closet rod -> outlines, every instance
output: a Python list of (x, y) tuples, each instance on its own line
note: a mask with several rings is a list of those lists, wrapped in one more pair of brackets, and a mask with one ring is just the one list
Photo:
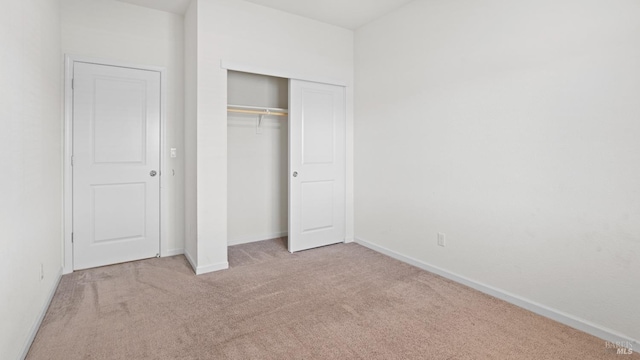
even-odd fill
[(288, 116), (288, 109), (276, 108), (259, 107), (240, 105), (228, 105), (227, 112), (241, 113), (263, 115)]
[(229, 108), (227, 112), (240, 113), (250, 114), (265, 115), (284, 116), (288, 116), (288, 113), (281, 112), (263, 111), (253, 110), (249, 110), (233, 109)]

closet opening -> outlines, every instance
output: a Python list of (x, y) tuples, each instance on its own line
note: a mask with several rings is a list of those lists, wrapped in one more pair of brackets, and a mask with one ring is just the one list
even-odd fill
[(227, 137), (228, 157), (227, 216), (228, 246), (279, 238), (284, 248), (288, 246), (288, 160), (289, 142), (288, 137), (289, 79), (229, 70), (227, 78)]

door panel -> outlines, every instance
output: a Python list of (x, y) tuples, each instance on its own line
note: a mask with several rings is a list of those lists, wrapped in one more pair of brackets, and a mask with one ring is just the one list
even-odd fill
[(329, 229), (334, 226), (333, 206), (334, 196), (334, 181), (322, 181), (312, 182), (310, 181), (301, 183), (301, 202), (302, 206), (301, 213), (302, 227), (301, 229), (303, 234), (313, 231)]
[(303, 159), (303, 164), (331, 164), (334, 160), (334, 149), (335, 145), (334, 138), (336, 125), (333, 116), (334, 106), (332, 93), (314, 91), (307, 89), (303, 93), (304, 99), (302, 99), (304, 108), (301, 120), (303, 139), (302, 145)]
[(146, 216), (145, 205), (146, 183), (138, 183), (136, 184), (121, 184), (99, 185), (91, 186), (92, 190), (92, 207), (90, 210), (93, 214), (93, 237), (95, 242), (102, 242), (141, 239), (145, 237), (145, 228)]
[(95, 110), (92, 118), (93, 132), (93, 149), (94, 163), (136, 163), (141, 164), (145, 163), (146, 148), (145, 144), (146, 136), (145, 132), (146, 122), (145, 110), (147, 101), (146, 96), (146, 81), (125, 81), (121, 79), (95, 78), (95, 99), (100, 99), (95, 104)]
[(73, 247), (74, 269), (81, 269), (152, 257), (159, 253), (160, 203), (159, 193), (160, 123), (160, 72), (76, 62), (74, 66), (73, 115)]
[(290, 134), (289, 231), (289, 251), (293, 252), (336, 243), (344, 241), (345, 231), (345, 106), (345, 92), (344, 87), (294, 80), (290, 80)]

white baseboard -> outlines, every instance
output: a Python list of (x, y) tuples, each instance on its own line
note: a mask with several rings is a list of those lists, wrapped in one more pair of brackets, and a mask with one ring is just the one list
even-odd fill
[(243, 244), (261, 241), (279, 238), (289, 235), (287, 231), (283, 232), (273, 233), (268, 235), (254, 236), (244, 237), (233, 239), (228, 239), (228, 246), (238, 245)]
[(184, 255), (186, 259), (187, 259), (193, 270), (193, 271), (197, 273), (196, 268), (197, 270), (197, 263), (193, 258), (186, 248), (184, 250)]
[(52, 287), (49, 291), (48, 297), (41, 310), (35, 322), (30, 329), (29, 336), (26, 341), (23, 347), (23, 351), (20, 359), (25, 359), (32, 344), (35, 338), (45, 316), (48, 309), (57, 289), (63, 273), (63, 267), (61, 267), (57, 275), (57, 277)]
[(344, 239), (344, 243), (351, 243), (355, 241), (356, 240), (352, 237), (347, 237)]
[(573, 328), (587, 333), (607, 341), (631, 345), (632, 349), (637, 351), (640, 347), (640, 341), (618, 333), (610, 329), (598, 325), (577, 317), (535, 302), (503, 290), (470, 279), (456, 274), (449, 271), (408, 256), (403, 255), (394, 251), (356, 237), (355, 242), (370, 249), (406, 263), (464, 285), (540, 315), (551, 319)]
[(175, 249), (172, 249), (166, 250), (162, 256), (163, 257), (168, 257), (172, 256), (181, 255), (185, 253), (183, 248), (179, 248)]
[(221, 263), (212, 264), (204, 266), (198, 266), (195, 271), (196, 271), (196, 275), (199, 275), (217, 271), (224, 270), (229, 268), (229, 263), (227, 262), (219, 262)]
[(203, 266), (198, 266), (197, 263), (186, 249), (184, 249), (184, 255), (190, 264), (196, 275), (199, 275), (216, 271), (228, 269), (229, 267), (228, 262), (224, 262)]

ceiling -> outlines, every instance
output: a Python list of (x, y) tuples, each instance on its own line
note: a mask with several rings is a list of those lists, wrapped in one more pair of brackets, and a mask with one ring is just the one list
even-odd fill
[[(388, 13), (412, 1), (411, 0), (292, 0), (245, 0), (250, 2), (309, 18), (350, 29), (355, 29)], [(183, 15), (191, 0), (119, 0), (121, 1), (142, 6)]]
[(149, 8), (160, 10), (177, 14), (183, 15), (191, 2), (191, 0), (118, 0), (120, 1)]

